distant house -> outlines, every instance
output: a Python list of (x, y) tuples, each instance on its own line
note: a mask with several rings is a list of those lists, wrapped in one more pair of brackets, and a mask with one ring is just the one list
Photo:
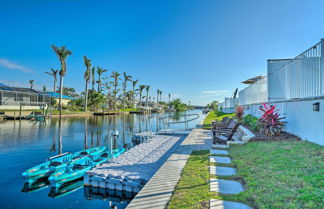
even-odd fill
[(49, 95), (43, 92), (28, 88), (12, 87), (8, 86), (4, 84), (0, 84), (0, 109), (19, 109), (21, 105), (24, 109), (38, 109), (47, 105), (50, 100)]
[[(75, 98), (70, 96), (64, 95), (62, 95), (62, 105), (66, 106), (67, 104), (68, 106), (68, 102), (70, 102), (72, 100), (77, 99)], [(59, 102), (60, 94), (56, 92), (47, 92), (48, 95), (52, 98), (54, 98), (58, 105)]]

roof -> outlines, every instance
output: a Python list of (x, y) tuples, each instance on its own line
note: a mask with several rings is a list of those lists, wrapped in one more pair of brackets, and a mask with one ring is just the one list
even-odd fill
[[(48, 93), (51, 97), (58, 98), (60, 97), (60, 94), (56, 92), (47, 92), (47, 95)], [(77, 98), (75, 98), (70, 96), (64, 95), (62, 95), (62, 98), (65, 99), (71, 99), (72, 100)]]
[(252, 78), (250, 78), (248, 79), (242, 82), (242, 83), (247, 84), (252, 84), (261, 79), (265, 77), (263, 76), (256, 76)]
[(15, 87), (11, 87), (4, 85), (0, 85), (0, 90), (5, 91), (12, 91), (23, 92), (27, 93), (42, 94), (47, 94), (40, 91), (34, 89), (26, 88)]

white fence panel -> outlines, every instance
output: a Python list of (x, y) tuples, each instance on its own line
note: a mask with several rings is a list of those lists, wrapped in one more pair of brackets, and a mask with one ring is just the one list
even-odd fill
[(264, 103), (268, 101), (267, 84), (267, 77), (263, 77), (265, 78), (260, 79), (254, 83), (250, 85), (241, 91), (239, 93), (239, 103), (240, 105), (244, 105), (260, 103)]

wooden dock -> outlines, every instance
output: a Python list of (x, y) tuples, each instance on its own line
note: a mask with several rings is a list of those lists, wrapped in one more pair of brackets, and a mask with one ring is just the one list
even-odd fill
[(96, 116), (113, 115), (117, 115), (121, 113), (117, 112), (94, 112), (93, 115)]

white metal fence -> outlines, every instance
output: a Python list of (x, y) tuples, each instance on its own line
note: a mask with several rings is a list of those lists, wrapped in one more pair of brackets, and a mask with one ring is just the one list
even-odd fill
[[(321, 41), (296, 57), (284, 65), (277, 69), (268, 70), (268, 87), (269, 101), (276, 101), (292, 99), (299, 98), (307, 98), (319, 96), (324, 96), (324, 71), (323, 73), (324, 59), (323, 57), (324, 53), (324, 38)], [(268, 65), (269, 68), (269, 62)], [(271, 69), (271, 63), (270, 66)]]
[(255, 104), (260, 103), (264, 103), (268, 101), (267, 81), (267, 77), (265, 77), (263, 78), (258, 80), (254, 83), (250, 85), (244, 89), (239, 92), (239, 104), (242, 105)]

